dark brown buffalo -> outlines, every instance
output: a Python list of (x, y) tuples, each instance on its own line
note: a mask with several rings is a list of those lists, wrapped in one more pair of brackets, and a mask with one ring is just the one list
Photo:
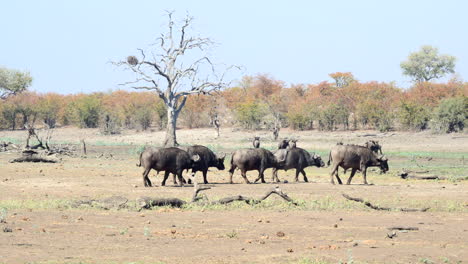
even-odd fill
[(219, 170), (225, 170), (224, 161), (226, 155), (218, 156), (214, 153), (208, 148), (204, 146), (198, 145), (193, 145), (195, 146), (190, 146), (185, 149), (191, 157), (197, 155), (200, 157), (200, 161), (195, 164), (192, 169), (192, 172), (196, 173), (197, 171), (201, 171), (203, 174), (204, 183), (206, 184), (208, 183), (207, 178), (207, 172), (210, 167), (215, 167)]
[(295, 180), (297, 183), (299, 173), (302, 173), (305, 182), (309, 182), (304, 169), (309, 166), (324, 167), (325, 165), (319, 154), (311, 153), (301, 148), (292, 148), (288, 150), (282, 149), (277, 150), (274, 155), (280, 160), (285, 159), (285, 162), (280, 164), (275, 168), (273, 168), (272, 181), (280, 182), (278, 175), (278, 170), (283, 170), (287, 171), (289, 169), (296, 169)]
[(241, 174), (245, 181), (245, 183), (250, 183), (246, 176), (246, 171), (256, 170), (260, 173), (256, 181), (260, 179), (262, 183), (265, 183), (264, 176), (264, 171), (269, 168), (273, 168), (285, 161), (283, 160), (279, 160), (274, 156), (272, 152), (262, 148), (251, 148), (247, 149), (241, 149), (234, 152), (231, 159), (230, 178), (230, 183), (233, 183), (232, 179), (235, 169), (239, 167)]
[(260, 137), (254, 137), (254, 139), (252, 143), (254, 148), (259, 148), (260, 146)]
[(346, 170), (350, 168), (352, 169), (351, 174), (347, 181), (347, 184), (350, 184), (352, 179), (354, 175), (359, 169), (363, 174), (364, 184), (368, 184), (366, 177), (367, 167), (379, 167), (384, 172), (388, 171), (388, 161), (386, 157), (382, 155), (378, 155), (368, 148), (362, 146), (352, 145), (335, 145), (330, 152), (328, 165), (332, 161), (331, 183), (334, 184), (334, 177), (335, 175), (340, 185), (342, 182), (338, 175), (338, 168), (341, 167)]
[(179, 185), (182, 186), (184, 182), (182, 175), (183, 171), (193, 168), (200, 159), (199, 155), (195, 155), (191, 156), (185, 151), (178, 148), (173, 147), (167, 148), (159, 148), (149, 147), (144, 150), (140, 155), (140, 164), (136, 165), (144, 168), (143, 176), (144, 186), (146, 187), (150, 187), (153, 185), (149, 179), (148, 175), (151, 169), (158, 171), (165, 171), (164, 178), (162, 182), (163, 187), (170, 173), (177, 175), (179, 179)]

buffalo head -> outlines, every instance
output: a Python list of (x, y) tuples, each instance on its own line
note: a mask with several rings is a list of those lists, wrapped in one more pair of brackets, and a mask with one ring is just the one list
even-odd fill
[(313, 154), (312, 156), (311, 154), (308, 162), (310, 166), (323, 167), (325, 166), (325, 164), (321, 158), (321, 156), (317, 154)]
[(383, 155), (380, 155), (377, 159), (378, 163), (379, 161), (379, 166), (381, 170), (381, 172), (385, 173), (389, 170), (388, 161), (387, 157)]
[(216, 155), (216, 168), (219, 170), (223, 170), (225, 169), (224, 162), (224, 161), (226, 154), (224, 154), (221, 156)]

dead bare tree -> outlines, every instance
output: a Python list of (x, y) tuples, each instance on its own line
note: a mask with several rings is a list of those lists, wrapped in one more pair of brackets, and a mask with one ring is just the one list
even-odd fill
[[(142, 49), (138, 49), (140, 53), (139, 57), (135, 56), (128, 56), (126, 61), (114, 62), (113, 64), (119, 66), (123, 66), (130, 70), (136, 74), (136, 80), (122, 84), (138, 89), (154, 90), (163, 101), (167, 109), (167, 120), (166, 135), (163, 144), (165, 146), (174, 146), (178, 145), (176, 138), (176, 126), (178, 117), (186, 102), (188, 96), (194, 94), (209, 94), (213, 91), (218, 90), (229, 85), (224, 79), (227, 72), (232, 69), (237, 67), (232, 66), (228, 67), (221, 75), (216, 74), (215, 66), (206, 54), (206, 50), (214, 45), (214, 42), (207, 38), (195, 36), (190, 36), (188, 32), (193, 22), (193, 17), (187, 15), (179, 26), (173, 18), (173, 12), (168, 12), (168, 31), (162, 34), (152, 46), (154, 49), (147, 53)], [(201, 54), (197, 55), (189, 53), (197, 51)]]

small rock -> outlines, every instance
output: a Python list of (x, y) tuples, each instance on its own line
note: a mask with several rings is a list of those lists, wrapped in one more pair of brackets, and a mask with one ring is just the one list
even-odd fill
[(288, 183), (288, 180), (284, 180), (283, 183), (286, 183), (284, 184)]
[(138, 185), (133, 185), (134, 188), (138, 188)]
[(356, 241), (355, 244), (354, 242), (352, 246), (355, 247), (359, 245)]
[(76, 219), (79, 221), (83, 221), (84, 220), (82, 216), (81, 216)]
[(294, 252), (292, 248), (288, 248), (287, 251), (289, 253), (290, 253)]
[(176, 230), (174, 229), (172, 229), (171, 232), (172, 234), (176, 234)]
[(241, 248), (241, 251), (244, 251), (245, 249), (246, 248)]
[(44, 234), (46, 231), (43, 227), (41, 230)]
[(265, 241), (262, 240), (258, 242), (261, 244), (265, 244)]
[(200, 223), (203, 224), (204, 224), (204, 220), (201, 220)]
[(343, 218), (339, 218), (339, 221), (343, 221)]
[(257, 222), (261, 223), (262, 221), (262, 219), (258, 219)]
[(147, 224), (151, 224), (151, 221), (148, 221)]
[(3, 232), (6, 232), (4, 233), (8, 232), (12, 232), (13, 230), (9, 227), (5, 227), (3, 228)]
[(285, 235), (285, 233), (281, 231), (279, 231), (275, 234), (279, 237), (284, 237)]
[(270, 220), (267, 220), (264, 222), (269, 223), (270, 223)]
[(336, 224), (334, 224), (334, 228), (337, 228), (339, 226)]

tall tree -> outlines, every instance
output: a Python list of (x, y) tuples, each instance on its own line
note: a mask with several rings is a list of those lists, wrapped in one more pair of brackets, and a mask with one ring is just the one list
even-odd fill
[(30, 86), (32, 82), (32, 78), (28, 72), (23, 72), (2, 67), (0, 67), (0, 99), (5, 99), (10, 96), (24, 91)]
[(178, 117), (186, 102), (187, 96), (195, 94), (208, 94), (214, 90), (218, 90), (229, 85), (224, 81), (225, 73), (233, 67), (228, 67), (221, 75), (217, 75), (215, 69), (216, 68), (207, 55), (206, 50), (215, 44), (208, 38), (189, 35), (188, 33), (193, 22), (193, 17), (187, 15), (179, 25), (173, 18), (173, 13), (168, 11), (168, 31), (157, 38), (157, 42), (152, 46), (153, 50), (147, 52), (142, 49), (138, 49), (140, 53), (139, 57), (135, 56), (128, 56), (126, 61), (122, 61), (114, 63), (119, 66), (124, 66), (132, 71), (136, 74), (136, 80), (125, 83), (124, 85), (129, 85), (133, 88), (138, 89), (154, 90), (163, 101), (166, 107), (167, 113), (167, 121), (166, 134), (163, 146), (174, 146), (178, 145), (176, 138), (176, 126)]
[(336, 72), (334, 73), (330, 73), (329, 76), (335, 81), (336, 87), (341, 88), (349, 86), (351, 83), (356, 82), (356, 80), (351, 72)]
[(411, 53), (406, 61), (401, 62), (400, 66), (403, 70), (403, 74), (412, 78), (416, 82), (425, 82), (429, 81), (433, 79), (437, 79), (442, 77), (449, 73), (454, 73), (454, 70), (456, 58), (453, 56), (442, 54), (439, 55), (438, 49), (431, 46), (427, 45), (421, 47), (419, 51)]

